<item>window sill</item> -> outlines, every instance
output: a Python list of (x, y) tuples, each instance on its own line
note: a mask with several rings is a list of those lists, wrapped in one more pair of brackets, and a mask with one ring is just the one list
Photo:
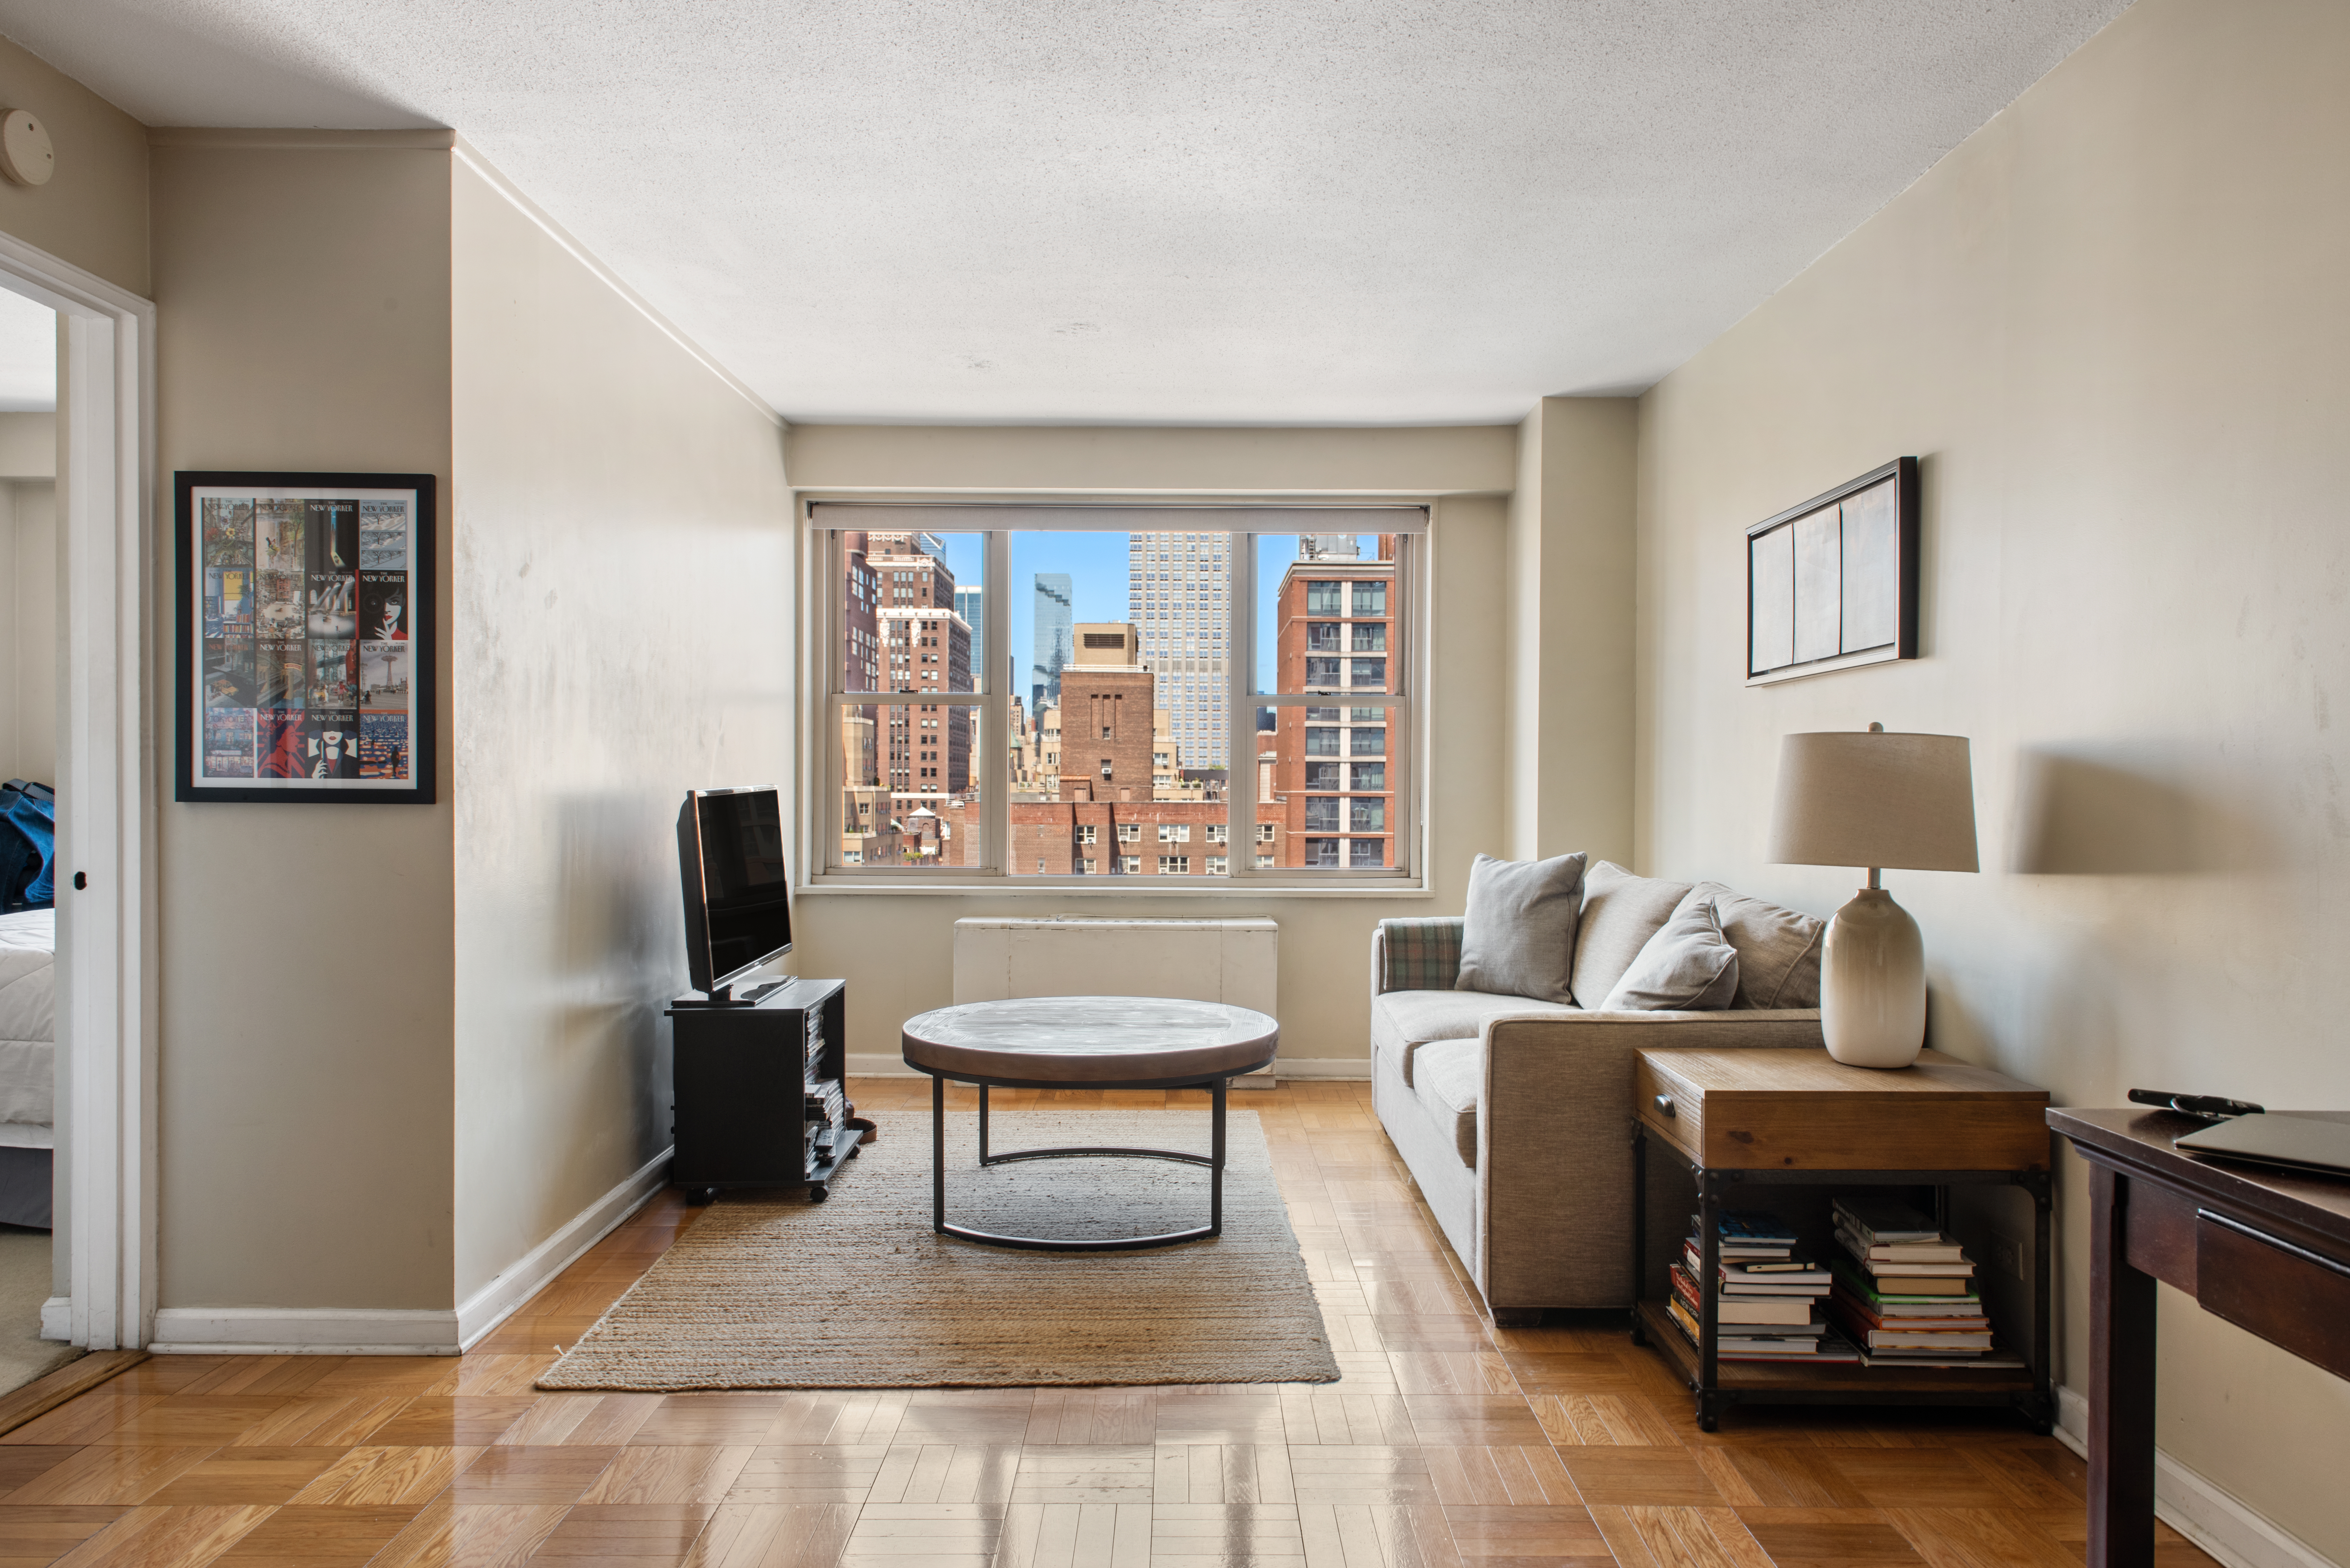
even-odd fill
[(795, 896), (904, 896), (1082, 898), (1216, 900), (1284, 898), (1365, 898), (1411, 899), (1434, 898), (1434, 888), (1420, 882), (1357, 882), (1332, 887), (1263, 882), (1210, 888), (1170, 889), (1136, 885), (1162, 880), (1148, 875), (1131, 877), (1106, 877), (1059, 881), (1027, 878), (986, 878), (964, 882), (862, 879), (819, 877), (795, 889)]

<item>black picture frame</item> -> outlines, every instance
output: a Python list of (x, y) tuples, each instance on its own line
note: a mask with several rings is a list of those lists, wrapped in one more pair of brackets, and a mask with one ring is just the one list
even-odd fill
[(1835, 670), (1919, 657), (1919, 502), (1917, 458), (1905, 455), (1746, 529), (1747, 621), (1745, 644), (1746, 684), (1763, 685)]
[[(437, 483), (434, 474), (180, 470), (174, 475), (174, 642), (176, 748), (173, 799), (178, 803), (431, 805), (437, 799)], [(237, 771), (241, 738), (252, 771)]]

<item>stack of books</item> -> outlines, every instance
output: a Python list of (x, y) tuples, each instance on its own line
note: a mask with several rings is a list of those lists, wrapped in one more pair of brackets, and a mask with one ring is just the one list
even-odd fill
[[(1749, 1210), (1720, 1214), (1716, 1288), (1717, 1355), (1721, 1360), (1814, 1363), (1857, 1363), (1861, 1355), (1824, 1320), (1818, 1308), (1832, 1288), (1830, 1272), (1794, 1254), (1795, 1238), (1773, 1214)], [(1702, 1266), (1698, 1218), (1694, 1217), (1681, 1260), (1672, 1267), (1671, 1314), (1691, 1344), (1701, 1344), (1699, 1281)]]
[(1866, 1366), (2018, 1367), (2022, 1358), (1997, 1348), (1974, 1282), (1975, 1265), (1961, 1248), (1927, 1217), (1898, 1202), (1837, 1199), (1834, 1206), (1836, 1241), (1846, 1255), (1832, 1259), (1828, 1311), (1860, 1349)]

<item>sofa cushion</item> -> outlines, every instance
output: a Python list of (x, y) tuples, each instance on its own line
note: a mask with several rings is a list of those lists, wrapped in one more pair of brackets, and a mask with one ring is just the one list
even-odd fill
[(1478, 1109), (1484, 1073), (1484, 1054), (1482, 1041), (1474, 1038), (1430, 1042), (1417, 1052), (1417, 1079), (1413, 1092), (1440, 1130), (1451, 1137), (1462, 1164), (1473, 1169), (1477, 1160)]
[(1648, 941), (1602, 1004), (1602, 1011), (1716, 1011), (1729, 1008), (1738, 991), (1740, 966), (1738, 952), (1722, 933), (1712, 900), (1694, 891), (1683, 899), (1666, 924)]
[(1415, 1084), (1414, 1057), (1419, 1048), (1430, 1041), (1477, 1037), (1487, 1021), (1494, 1017), (1547, 1012), (1577, 1013), (1578, 1008), (1524, 998), (1471, 992), (1401, 992), (1380, 994), (1372, 999), (1372, 1041), (1375, 1053), (1386, 1051), (1395, 1058), (1404, 1084)]
[(1650, 938), (1664, 926), (1691, 885), (1639, 877), (1613, 863), (1602, 861), (1587, 871), (1572, 971), (1572, 993), (1579, 1004), (1595, 1009), (1611, 992)]
[(1474, 858), (1468, 886), (1456, 988), (1533, 998), (1564, 1004), (1573, 1001), (1570, 981), (1586, 858), (1581, 852), (1537, 861), (1506, 861), (1482, 853)]
[(1706, 897), (1713, 901), (1722, 932), (1738, 953), (1739, 979), (1735, 1007), (1756, 1009), (1808, 1008), (1819, 1006), (1823, 942), (1826, 921), (1733, 891), (1718, 882), (1700, 882), (1682, 903)]

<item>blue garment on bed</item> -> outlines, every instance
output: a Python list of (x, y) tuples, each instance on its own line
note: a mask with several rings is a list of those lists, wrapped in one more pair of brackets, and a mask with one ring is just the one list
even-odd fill
[[(38, 865), (20, 894), (14, 888), (0, 888), (0, 904), (9, 908), (39, 909), (54, 905), (54, 796), (39, 785), (30, 789), (8, 792), (13, 795), (0, 819), (0, 831), (21, 839), (22, 865)], [(18, 858), (0, 854), (0, 860)]]

